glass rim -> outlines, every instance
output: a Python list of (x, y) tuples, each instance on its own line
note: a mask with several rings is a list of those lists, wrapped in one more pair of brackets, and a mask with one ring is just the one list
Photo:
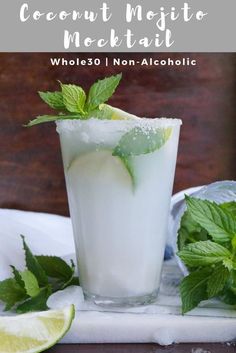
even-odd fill
[(77, 119), (64, 119), (56, 121), (56, 129), (59, 134), (66, 131), (70, 132), (78, 130), (86, 125), (104, 127), (122, 128), (123, 127), (132, 128), (138, 127), (146, 129), (163, 128), (176, 127), (182, 125), (182, 120), (178, 118), (169, 118), (165, 117), (155, 118), (137, 118), (132, 119), (128, 119), (116, 120), (106, 119), (90, 118), (85, 120)]

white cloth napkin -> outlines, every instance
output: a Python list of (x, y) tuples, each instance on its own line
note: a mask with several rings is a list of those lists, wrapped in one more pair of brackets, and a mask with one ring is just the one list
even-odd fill
[(32, 251), (36, 254), (65, 256), (71, 254), (74, 256), (74, 248), (72, 228), (70, 219), (66, 217), (42, 213), (20, 211), (16, 210), (0, 209), (0, 280), (9, 277), (11, 274), (11, 270), (9, 264), (13, 265), (20, 269), (24, 269), (24, 254), (22, 248), (22, 240), (20, 236), (21, 234), (25, 236), (28, 244)]
[[(134, 308), (125, 308), (106, 310), (89, 303), (85, 302), (77, 313), (71, 329), (61, 342), (68, 343), (110, 343), (156, 342), (160, 344), (170, 344), (174, 342), (220, 342), (233, 340), (236, 336), (236, 312), (216, 301), (203, 303), (203, 305), (185, 316), (180, 315), (180, 299), (177, 291), (177, 287), (181, 274), (174, 260), (166, 262), (164, 267), (162, 283), (160, 294), (156, 303), (152, 305)], [(56, 255), (68, 258), (75, 258), (71, 223), (69, 218), (48, 214), (2, 209), (0, 213), (0, 281), (12, 275), (9, 266), (11, 263), (20, 269), (24, 269), (24, 258), (20, 234), (24, 235), (30, 247), (35, 254)]]

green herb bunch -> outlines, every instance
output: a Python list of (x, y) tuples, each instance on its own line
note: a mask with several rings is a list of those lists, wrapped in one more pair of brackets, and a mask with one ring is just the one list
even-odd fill
[(18, 313), (24, 313), (34, 311), (40, 311), (47, 310), (47, 300), (50, 295), (55, 292), (63, 289), (71, 285), (79, 285), (79, 279), (75, 275), (75, 265), (71, 259), (71, 265), (68, 265), (64, 260), (59, 257), (53, 256), (37, 256), (33, 255), (24, 238), (22, 235), (23, 247), (25, 255), (26, 268), (23, 272), (18, 270), (13, 266), (11, 265), (13, 276), (0, 282), (0, 301), (5, 302), (5, 311), (13, 309)]
[(178, 235), (178, 246), (179, 250), (178, 255), (187, 267), (189, 271), (189, 275), (183, 279), (180, 288), (182, 303), (182, 312), (185, 313), (196, 307), (201, 301), (216, 297), (228, 304), (236, 305), (236, 202), (232, 202), (224, 203), (219, 205), (213, 202), (192, 197), (185, 196), (187, 209), (182, 218)]
[(96, 117), (102, 119), (110, 119), (109, 108), (106, 112), (106, 105), (103, 105), (113, 94), (119, 84), (123, 74), (118, 74), (97, 81), (91, 86), (87, 95), (82, 87), (74, 84), (64, 84), (60, 82), (61, 91), (51, 92), (39, 92), (41, 99), (53, 109), (57, 111), (58, 115), (47, 115), (39, 116), (30, 122), (25, 126), (30, 127), (42, 123), (68, 119), (80, 119), (84, 120), (92, 117)]

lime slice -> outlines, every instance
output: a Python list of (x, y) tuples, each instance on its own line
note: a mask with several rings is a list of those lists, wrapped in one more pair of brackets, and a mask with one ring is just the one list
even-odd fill
[(73, 304), (72, 305), (62, 310), (52, 310), (7, 317), (7, 316), (0, 317), (0, 353), (34, 353), (43, 351), (57, 343), (65, 334), (69, 329), (73, 320), (75, 312)]
[(73, 188), (73, 193), (78, 192), (78, 197), (82, 194), (86, 193), (86, 194), (90, 193), (106, 197), (107, 193), (107, 190), (117, 190), (118, 187), (130, 188), (132, 185), (131, 179), (126, 167), (120, 158), (112, 155), (112, 151), (104, 150), (93, 151), (79, 156), (72, 161), (67, 171), (70, 184)]
[(110, 110), (112, 115), (111, 116), (111, 120), (122, 120), (137, 119), (138, 117), (132, 114), (126, 112), (118, 108), (117, 108), (107, 105), (107, 106)]
[(99, 118), (100, 119), (119, 120), (123, 120), (138, 119), (138, 117), (134, 115), (128, 113), (122, 110), (111, 106), (106, 104), (100, 104), (99, 106), (99, 110), (91, 113), (91, 117)]

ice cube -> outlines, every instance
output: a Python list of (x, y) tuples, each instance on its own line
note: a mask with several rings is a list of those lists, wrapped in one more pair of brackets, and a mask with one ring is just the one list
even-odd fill
[(173, 344), (175, 340), (173, 335), (170, 329), (168, 329), (165, 327), (161, 328), (161, 326), (153, 336), (153, 341), (158, 344), (164, 346)]
[(80, 286), (70, 286), (53, 294), (48, 298), (47, 304), (50, 309), (58, 309), (63, 308), (69, 305), (74, 304), (76, 310), (79, 310), (83, 305), (84, 301), (84, 297), (82, 289)]

